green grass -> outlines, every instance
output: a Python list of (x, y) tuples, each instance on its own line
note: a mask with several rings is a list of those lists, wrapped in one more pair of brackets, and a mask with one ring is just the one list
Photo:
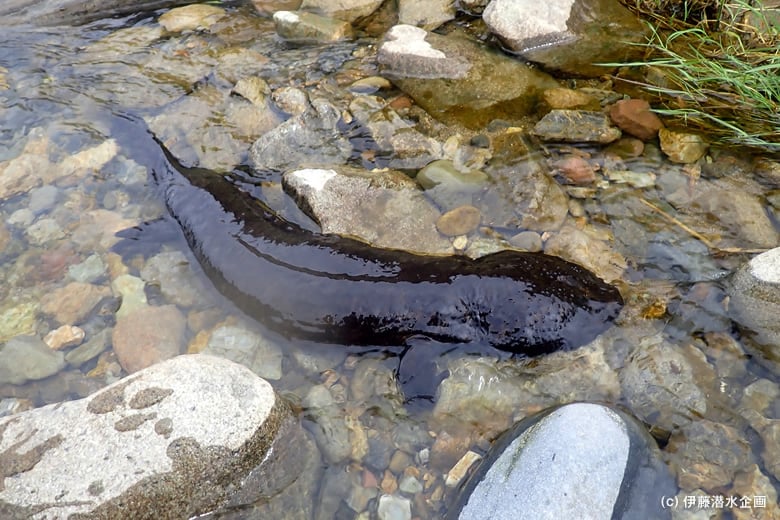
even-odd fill
[(675, 30), (653, 26), (652, 34), (645, 46), (647, 51), (646, 60), (619, 65), (656, 73), (653, 81), (641, 80), (638, 84), (656, 97), (657, 112), (688, 126), (696, 127), (722, 142), (761, 148), (773, 152), (780, 151), (780, 37), (777, 30), (760, 32), (749, 26), (735, 22), (734, 9), (751, 9), (756, 15), (754, 19), (761, 21), (762, 13), (740, 0), (741, 4), (732, 4), (716, 11), (721, 14), (721, 19), (687, 20), (666, 18), (666, 24), (675, 23), (681, 27)]

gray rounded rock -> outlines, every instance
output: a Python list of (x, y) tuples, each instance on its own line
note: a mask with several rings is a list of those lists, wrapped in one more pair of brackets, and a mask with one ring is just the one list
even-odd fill
[(660, 459), (653, 441), (638, 421), (622, 412), (599, 404), (576, 403), (548, 410), (523, 420), (498, 440), (477, 471), (469, 478), (447, 518), (461, 520), (504, 520), (578, 518), (605, 518), (622, 519), (645, 518), (670, 518), (670, 511), (661, 509), (661, 495), (673, 496), (676, 491), (671, 475)]
[(728, 287), (730, 298), (729, 309), (732, 316), (751, 340), (749, 345), (755, 348), (763, 360), (777, 372), (780, 372), (780, 311), (780, 246), (758, 255), (736, 271)]

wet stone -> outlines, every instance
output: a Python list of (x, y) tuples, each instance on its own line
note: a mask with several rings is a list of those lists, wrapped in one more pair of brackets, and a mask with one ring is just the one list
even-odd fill
[(277, 34), (285, 40), (293, 43), (304, 44), (322, 43), (336, 41), (352, 37), (352, 29), (349, 23), (336, 19), (320, 16), (313, 13), (302, 11), (277, 11), (273, 16)]
[(552, 110), (539, 121), (533, 128), (533, 134), (546, 141), (556, 141), (580, 143), (609, 144), (622, 136), (619, 129), (612, 126), (607, 116), (600, 112), (572, 110)]
[(148, 306), (144, 281), (137, 277), (127, 274), (122, 274), (112, 281), (111, 286), (113, 293), (121, 298), (121, 304), (117, 312), (117, 317), (124, 316), (138, 309)]
[(30, 197), (28, 207), (33, 213), (38, 214), (50, 210), (57, 202), (59, 191), (55, 186), (50, 185), (46, 185), (32, 190), (29, 195)]
[(405, 24), (421, 27), (427, 30), (433, 30), (455, 17), (455, 4), (450, 0), (430, 0), (425, 2), (421, 2), (414, 0), (399, 0), (398, 5), (398, 23)]
[(653, 139), (658, 133), (662, 126), (662, 123), (656, 114), (650, 111), (650, 106), (647, 101), (639, 99), (628, 99), (619, 101), (610, 107), (610, 118), (622, 131), (645, 141)]
[(471, 206), (460, 206), (442, 215), (436, 222), (436, 227), (439, 232), (446, 236), (452, 237), (460, 235), (466, 235), (476, 230), (479, 225), (481, 218), (481, 214), (478, 208)]
[(0, 311), (0, 343), (18, 335), (34, 334), (37, 322), (36, 317), (40, 308), (37, 303), (29, 302), (22, 302), (7, 306)]
[(53, 350), (60, 350), (79, 345), (83, 340), (85, 336), (85, 331), (78, 327), (70, 325), (64, 325), (49, 332), (44, 338), (44, 342)]
[(26, 234), (29, 241), (34, 245), (44, 245), (55, 240), (61, 239), (65, 236), (65, 232), (57, 222), (57, 221), (51, 218), (43, 218), (34, 223), (26, 229)]
[(542, 250), (543, 244), (539, 233), (531, 231), (524, 231), (513, 236), (508, 240), (512, 246), (524, 251), (533, 252), (538, 252)]
[(336, 170), (312, 169), (297, 170), (283, 174), (283, 185), (286, 191), (294, 196), (300, 207), (320, 224), (323, 232), (354, 235), (376, 246), (404, 249), (432, 253), (450, 252), (450, 242), (436, 231), (435, 223), (439, 216), (438, 210), (429, 202), (411, 179), (396, 171), (371, 172), (341, 167)]
[(546, 254), (560, 257), (588, 268), (603, 280), (610, 281), (620, 279), (627, 266), (627, 261), (619, 252), (613, 249), (605, 242), (597, 239), (571, 225), (566, 225), (545, 242), (544, 250)]
[(698, 415), (704, 415), (707, 410), (707, 399), (703, 390), (698, 385), (690, 362), (675, 345), (659, 340), (652, 340), (651, 344), (637, 345), (629, 356), (620, 378), (625, 397), (632, 409), (641, 418), (668, 431), (690, 423)]
[(411, 503), (409, 499), (392, 495), (382, 495), (379, 499), (377, 514), (379, 520), (411, 520)]
[(415, 180), (426, 190), (426, 194), (442, 208), (450, 209), (465, 204), (471, 204), (475, 198), (485, 189), (488, 184), (489, 178), (485, 173), (479, 170), (471, 170), (464, 172), (456, 168), (451, 160), (437, 160), (428, 164), (418, 172)]
[(86, 342), (70, 351), (65, 356), (66, 361), (70, 366), (78, 367), (96, 357), (106, 350), (111, 343), (112, 339), (112, 329), (106, 328), (89, 338)]
[(739, 269), (731, 279), (728, 290), (731, 299), (729, 309), (736, 321), (746, 329), (746, 334), (753, 339), (749, 345), (760, 354), (759, 358), (780, 374), (780, 326), (777, 319), (780, 312), (780, 248), (774, 248), (755, 257)]
[(682, 427), (670, 440), (670, 450), (675, 453), (675, 459), (681, 467), (678, 480), (680, 487), (685, 490), (701, 489), (710, 490), (725, 486), (733, 481), (735, 474), (744, 469), (752, 462), (751, 450), (744, 433), (733, 427), (703, 419), (698, 419)]
[(188, 258), (180, 251), (168, 251), (160, 253), (149, 259), (141, 271), (141, 277), (145, 282), (159, 284), (161, 292), (168, 302), (184, 307), (192, 307), (202, 301), (205, 289), (191, 267)]
[(384, 75), (434, 117), (446, 123), (455, 122), (470, 128), (480, 128), (495, 119), (517, 120), (532, 112), (536, 101), (544, 89), (559, 86), (551, 77), (509, 57), (493, 52), (462, 35), (438, 35), (410, 25), (396, 25), (387, 32), (377, 57)]
[(660, 509), (658, 503), (662, 496), (673, 494), (676, 487), (652, 440), (639, 421), (618, 410), (591, 403), (576, 403), (549, 410), (523, 420), (495, 443), (487, 457), (462, 490), (451, 513), (452, 518), (475, 520), (515, 517), (519, 510), (529, 518), (670, 518), (670, 511)]
[(64, 355), (51, 349), (37, 336), (18, 336), (10, 339), (0, 346), (0, 384), (9, 383), (19, 385), (28, 381), (44, 379), (60, 371), (65, 366)]
[(700, 135), (664, 129), (660, 129), (659, 134), (661, 149), (672, 162), (685, 164), (695, 162), (705, 155), (709, 145)]
[(173, 305), (168, 305), (157, 307), (143, 307), (119, 317), (112, 333), (112, 341), (115, 353), (123, 369), (129, 373), (133, 373), (180, 354), (184, 345), (184, 337), (186, 326), (186, 320), (179, 310)]
[(77, 264), (72, 265), (68, 267), (68, 274), (74, 281), (86, 283), (94, 283), (106, 275), (106, 266), (99, 254), (92, 254), (83, 261)]
[(224, 17), (226, 13), (224, 9), (213, 5), (201, 4), (194, 4), (186, 6), (172, 9), (161, 16), (158, 20), (165, 30), (172, 33), (188, 31), (192, 31), (200, 29), (206, 29)]
[(89, 313), (104, 297), (109, 296), (108, 288), (87, 283), (79, 282), (71, 282), (65, 286), (45, 295), (42, 299), (41, 309), (46, 313), (52, 315), (60, 324), (79, 324), (86, 318)]
[(322, 385), (315, 385), (303, 399), (304, 415), (313, 422), (312, 432), (318, 445), (326, 460), (333, 464), (346, 460), (352, 452), (349, 435), (349, 429), (346, 424), (344, 410), (335, 401), (327, 388)]
[(573, 110), (577, 109), (588, 110), (594, 110), (599, 108), (599, 104), (597, 100), (587, 93), (577, 90), (559, 87), (551, 89), (545, 90), (543, 94), (543, 102), (551, 109), (560, 109)]
[(382, 4), (382, 0), (304, 0), (299, 7), (303, 10), (315, 12), (320, 12), (338, 19), (352, 22), (360, 18), (366, 17), (371, 14)]
[(238, 326), (221, 326), (213, 331), (203, 352), (227, 358), (244, 365), (263, 378), (273, 380), (279, 380), (282, 376), (282, 363), (283, 355), (281, 349), (269, 340), (254, 332)]

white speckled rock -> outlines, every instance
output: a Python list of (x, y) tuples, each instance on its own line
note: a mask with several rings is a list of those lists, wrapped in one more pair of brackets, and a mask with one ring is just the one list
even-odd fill
[(278, 399), (269, 384), (238, 364), (213, 356), (195, 355), (179, 357), (128, 377), (84, 399), (47, 406), (0, 419), (0, 498), (0, 510), (5, 518), (64, 518), (74, 514), (89, 514), (91, 518), (187, 518), (214, 510), (229, 499), (227, 488), (238, 485), (249, 472), (264, 460), (278, 434), (290, 435), (290, 425), (296, 426), (286, 405)]
[(581, 518), (615, 518), (619, 519), (648, 518), (669, 518), (669, 512), (660, 508), (660, 497), (665, 494), (673, 496), (676, 489), (668, 471), (657, 455), (657, 449), (640, 423), (622, 412), (598, 404), (574, 403), (543, 412), (522, 421), (496, 443), (480, 469), (471, 477), (448, 518), (475, 520), (503, 520)]
[(397, 171), (369, 172), (339, 166), (337, 170), (313, 169), (302, 169), (285, 173), (282, 180), (285, 190), (295, 197), (300, 207), (321, 225), (323, 233), (336, 233), (357, 236), (377, 246), (404, 249), (432, 253), (445, 253), (450, 251), (450, 242), (439, 234), (434, 225), (440, 213), (425, 197), (413, 181)]
[(752, 340), (751, 344), (759, 349), (761, 355), (759, 359), (766, 361), (776, 372), (780, 372), (780, 304), (780, 248), (775, 248), (756, 256), (736, 272), (732, 278), (728, 290), (730, 297), (729, 310), (734, 318)]

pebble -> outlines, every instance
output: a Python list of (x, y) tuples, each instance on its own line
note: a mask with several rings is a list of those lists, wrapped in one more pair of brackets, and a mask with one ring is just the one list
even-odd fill
[(576, 156), (571, 156), (560, 159), (552, 165), (570, 182), (577, 185), (587, 185), (593, 183), (596, 179), (596, 172), (599, 166), (592, 164), (582, 157)]
[(31, 225), (35, 218), (35, 213), (28, 208), (21, 208), (21, 209), (14, 211), (9, 217), (7, 221), (8, 224), (19, 228), (25, 228)]
[(0, 343), (9, 339), (15, 336), (30, 334), (34, 334), (37, 321), (37, 316), (39, 309), (39, 304), (31, 302), (22, 302), (24, 303), (12, 304), (0, 313)]
[(29, 210), (36, 214), (36, 215), (50, 210), (57, 202), (59, 191), (54, 185), (45, 185), (31, 191), (28, 206)]
[(78, 367), (98, 356), (108, 348), (112, 340), (112, 328), (105, 328), (94, 335), (87, 341), (72, 350), (65, 355), (65, 359), (68, 364), (74, 367)]
[(509, 241), (513, 246), (524, 251), (533, 252), (537, 252), (541, 251), (543, 246), (541, 237), (539, 233), (532, 231), (523, 231), (511, 237)]
[(472, 451), (468, 451), (452, 468), (447, 474), (445, 480), (445, 485), (449, 488), (454, 488), (460, 484), (468, 473), (469, 469), (477, 462), (482, 459), (482, 456)]
[(610, 107), (610, 117), (615, 124), (623, 131), (644, 141), (650, 140), (654, 138), (662, 127), (662, 123), (658, 116), (651, 111), (649, 103), (641, 99), (627, 99), (625, 100), (620, 100)]
[(532, 133), (546, 141), (556, 141), (580, 143), (608, 144), (620, 138), (622, 134), (620, 130), (611, 125), (606, 115), (600, 112), (575, 110), (552, 110), (547, 114), (534, 126)]
[(279, 380), (282, 376), (282, 363), (283, 355), (280, 348), (265, 338), (245, 328), (237, 326), (220, 326), (213, 331), (204, 352), (231, 360), (244, 365), (263, 378), (273, 380)]
[(411, 503), (409, 499), (393, 495), (385, 494), (380, 497), (377, 513), (379, 520), (411, 520)]
[(659, 132), (659, 136), (661, 149), (672, 162), (686, 164), (695, 162), (704, 156), (709, 146), (709, 145), (700, 135), (674, 131), (662, 128)]
[(85, 336), (85, 331), (78, 327), (71, 325), (63, 325), (58, 328), (49, 332), (44, 338), (44, 342), (53, 350), (60, 350), (79, 345), (83, 340)]
[(79, 282), (72, 282), (42, 297), (42, 311), (51, 315), (61, 324), (78, 324), (82, 322), (93, 308), (105, 297), (111, 295), (108, 287)]
[(190, 265), (189, 260), (183, 252), (175, 250), (160, 253), (149, 259), (141, 271), (141, 278), (148, 283), (153, 282), (159, 284), (161, 291), (168, 303), (174, 303), (182, 307), (191, 307), (202, 301), (205, 289)]
[(39, 220), (28, 227), (27, 226), (26, 233), (27, 237), (31, 244), (39, 246), (44, 245), (52, 241), (60, 239), (64, 237), (65, 233), (57, 221), (51, 218), (45, 218)]
[(477, 229), (481, 220), (481, 213), (479, 209), (473, 206), (465, 205), (456, 208), (445, 213), (437, 220), (436, 225), (437, 230), (444, 235), (449, 237), (453, 237), (461, 235), (467, 235)]
[(113, 293), (121, 298), (121, 305), (117, 312), (117, 318), (124, 316), (138, 309), (148, 306), (148, 303), (145, 291), (145, 285), (144, 281), (137, 277), (128, 274), (124, 274), (119, 276), (112, 281), (111, 286)]
[(31, 380), (38, 380), (46, 378), (58, 372), (65, 367), (64, 353), (51, 350), (38, 336), (24, 335), (9, 339), (4, 345), (0, 345), (0, 384), (9, 383), (19, 385)]
[(186, 326), (186, 320), (179, 310), (173, 305), (167, 305), (156, 307), (143, 307), (118, 317), (116, 325), (113, 330), (112, 337), (113, 346), (119, 362), (123, 369), (129, 373), (133, 373), (180, 354), (184, 346), (184, 337)]
[(105, 276), (107, 268), (99, 254), (92, 254), (82, 262), (68, 267), (68, 274), (74, 281), (86, 283), (93, 283)]
[(404, 493), (412, 495), (423, 492), (423, 486), (421, 482), (416, 478), (410, 475), (406, 475), (402, 477), (399, 483), (399, 490)]

